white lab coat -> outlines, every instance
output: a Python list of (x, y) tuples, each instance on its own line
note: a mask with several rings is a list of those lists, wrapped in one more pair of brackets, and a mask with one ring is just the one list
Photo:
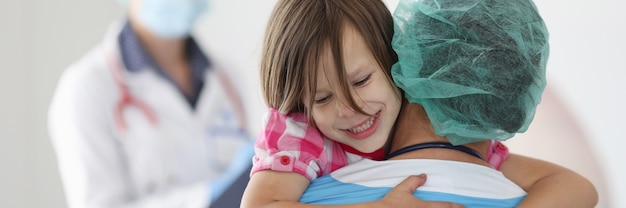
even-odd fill
[(125, 108), (123, 116), (127, 124), (127, 131), (123, 132), (115, 125), (114, 110), (120, 98), (120, 92), (111, 71), (107, 53), (118, 59), (120, 54), (117, 39), (121, 25), (110, 28), (105, 41), (67, 69), (61, 77), (49, 110), (49, 128), (69, 206), (82, 208), (99, 207), (109, 208), (118, 207), (207, 207), (210, 202), (210, 183), (220, 178), (241, 146), (250, 144), (252, 140), (249, 135), (231, 134), (243, 121), (239, 121), (220, 79), (215, 76), (216, 69), (207, 70), (204, 86), (194, 111), (174, 85), (158, 75), (152, 70), (142, 70), (135, 74), (123, 69), (132, 96), (146, 103), (155, 113), (158, 121), (157, 125), (150, 124), (145, 114), (133, 106)]

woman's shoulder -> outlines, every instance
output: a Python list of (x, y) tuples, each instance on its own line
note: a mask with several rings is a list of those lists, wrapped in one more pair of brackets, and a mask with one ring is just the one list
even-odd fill
[(114, 84), (111, 71), (110, 70), (109, 63), (107, 63), (106, 58), (101, 46), (98, 46), (93, 48), (77, 60), (69, 65), (62, 73), (58, 84), (66, 84), (77, 85), (75, 87), (101, 85), (109, 85)]

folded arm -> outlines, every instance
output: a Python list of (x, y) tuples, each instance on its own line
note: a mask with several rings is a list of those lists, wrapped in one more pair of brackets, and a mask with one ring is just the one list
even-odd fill
[(426, 175), (416, 176), (410, 176), (395, 187), (382, 199), (377, 201), (346, 205), (326, 205), (303, 204), (298, 201), (310, 183), (307, 178), (299, 174), (291, 172), (282, 172), (266, 170), (257, 172), (253, 174), (247, 187), (243, 197), (241, 207), (244, 208), (256, 208), (260, 207), (267, 208), (273, 208), (286, 207), (293, 208), (297, 207), (302, 208), (334, 207), (349, 208), (383, 208), (392, 207), (396, 208), (405, 207), (421, 207), (444, 208), (458, 208), (464, 206), (447, 202), (429, 202), (423, 201), (415, 197), (413, 193), (417, 188), (425, 183), (426, 179)]

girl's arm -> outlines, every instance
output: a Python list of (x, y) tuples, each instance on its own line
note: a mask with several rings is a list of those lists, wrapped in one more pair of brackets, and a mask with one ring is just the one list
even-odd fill
[(277, 208), (281, 207), (296, 208), (338, 207), (347, 208), (362, 208), (415, 207), (448, 208), (464, 207), (456, 204), (445, 202), (428, 202), (422, 201), (416, 198), (413, 193), (417, 188), (425, 183), (426, 179), (426, 175), (414, 176), (410, 176), (393, 189), (382, 199), (378, 201), (359, 204), (331, 206), (316, 205), (299, 203), (298, 201), (308, 186), (310, 182), (307, 178), (297, 173), (289, 172), (281, 172), (269, 170), (257, 172), (253, 174), (244, 193), (241, 204), (241, 208)]
[(597, 204), (598, 196), (596, 189), (591, 182), (582, 176), (569, 169), (548, 162), (514, 154), (511, 154), (504, 162), (500, 169), (504, 174), (508, 178), (524, 189), (528, 194), (524, 200), (519, 206), (520, 208), (529, 207), (593, 207)]
[(242, 198), (241, 207), (243, 208), (247, 207), (251, 208), (266, 207), (296, 207), (299, 205), (298, 201), (310, 183), (309, 179), (300, 174), (292, 172), (282, 172), (270, 170), (264, 170), (254, 173), (251, 177)]

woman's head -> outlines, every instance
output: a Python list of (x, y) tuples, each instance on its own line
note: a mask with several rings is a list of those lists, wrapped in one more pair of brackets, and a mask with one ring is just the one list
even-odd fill
[(179, 39), (188, 37), (191, 33), (194, 25), (202, 14), (207, 10), (208, 0), (130, 0), (129, 9), (131, 20), (133, 23), (138, 23), (140, 27), (161, 38), (168, 39)]
[(505, 1), (489, 0), (401, 0), (394, 14), (396, 26), (396, 32), (393, 45), (399, 55), (399, 62), (393, 66), (393, 76), (396, 83), (404, 92), (408, 100), (423, 105), (437, 134), (446, 136), (454, 145), (489, 139), (506, 140), (518, 132), (524, 132), (530, 124), (546, 83), (545, 70), (549, 50), (547, 29), (532, 0), (509, 0)]
[[(393, 35), (393, 24), (391, 15), (383, 3), (377, 0), (279, 0), (269, 20), (262, 54), (261, 73), (261, 84), (267, 105), (283, 113), (294, 112), (306, 112), (309, 117), (322, 132), (330, 138), (348, 144), (363, 152), (371, 152), (381, 147), (387, 139), (399, 110), (400, 102), (399, 92), (393, 85), (390, 75), (391, 65), (397, 60), (390, 43)], [(372, 138), (376, 138), (374, 143), (368, 143)]]

